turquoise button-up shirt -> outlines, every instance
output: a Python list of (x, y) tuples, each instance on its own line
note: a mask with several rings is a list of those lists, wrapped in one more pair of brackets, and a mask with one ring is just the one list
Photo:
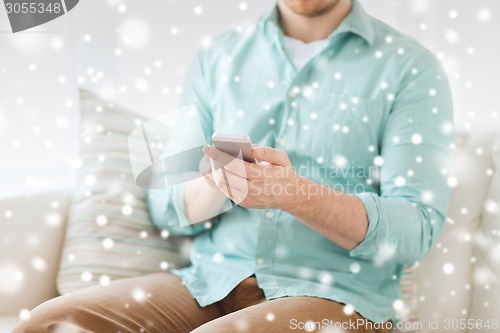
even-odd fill
[(213, 132), (247, 134), (257, 144), (285, 150), (297, 172), (328, 187), (357, 196), (365, 206), (369, 222), (365, 239), (351, 251), (344, 249), (283, 211), (249, 209), (237, 206), (206, 223), (181, 227), (178, 220), (185, 219), (183, 199), (185, 184), (176, 185), (166, 191), (149, 190), (149, 204), (153, 221), (158, 227), (168, 229), (172, 235), (195, 235), (191, 256), (192, 266), (172, 271), (182, 278), (186, 286), (202, 307), (221, 300), (242, 280), (254, 273), (268, 300), (288, 296), (316, 296), (348, 304), (369, 320), (380, 322), (395, 319), (393, 304), (400, 296), (400, 280), (404, 265), (411, 265), (425, 255), (437, 238), (444, 224), (450, 194), (447, 179), (452, 140), (452, 105), (448, 80), (438, 60), (416, 41), (366, 14), (358, 2), (354, 0), (352, 12), (328, 38), (328, 46), (297, 72), (285, 50), (276, 10), (242, 31), (233, 31), (216, 38), (210, 48), (203, 49), (196, 58), (187, 77), (182, 104), (195, 104), (208, 143)]

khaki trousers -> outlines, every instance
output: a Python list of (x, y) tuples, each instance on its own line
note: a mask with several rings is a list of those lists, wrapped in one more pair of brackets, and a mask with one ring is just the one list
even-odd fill
[[(19, 320), (13, 333), (40, 333), (45, 332), (68, 333), (92, 332), (117, 333), (143, 332), (148, 333), (189, 332), (204, 333), (243, 332), (264, 332), (268, 333), (297, 332), (354, 333), (354, 332), (385, 333), (389, 329), (376, 329), (367, 325), (350, 328), (349, 323), (366, 321), (357, 313), (345, 314), (343, 304), (316, 297), (288, 297), (267, 301), (254, 276), (244, 280), (220, 302), (201, 308), (177, 276), (167, 273), (156, 273), (145, 276), (114, 281), (107, 286), (92, 287), (50, 300), (32, 310), (28, 319)], [(339, 329), (342, 322), (346, 328)]]

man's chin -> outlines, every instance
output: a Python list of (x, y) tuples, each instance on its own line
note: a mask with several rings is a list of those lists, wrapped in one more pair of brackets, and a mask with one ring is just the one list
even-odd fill
[(294, 12), (299, 15), (307, 17), (315, 17), (320, 16), (328, 12), (333, 9), (340, 0), (285, 0), (286, 5)]

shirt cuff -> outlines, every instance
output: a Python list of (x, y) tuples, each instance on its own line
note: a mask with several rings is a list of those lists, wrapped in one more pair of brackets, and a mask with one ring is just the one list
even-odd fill
[(170, 197), (171, 203), (177, 215), (177, 218), (181, 227), (186, 227), (192, 225), (187, 217), (184, 197), (186, 188), (189, 182), (184, 182), (184, 183), (173, 185), (170, 190)]
[(397, 239), (390, 229), (390, 226), (387, 220), (384, 216), (384, 211), (377, 193), (366, 192), (355, 194), (355, 196), (364, 204), (368, 220), (368, 228), (364, 240), (348, 253), (352, 257), (358, 257), (366, 259), (376, 259), (377, 256), (384, 257), (393, 255), (397, 245)]

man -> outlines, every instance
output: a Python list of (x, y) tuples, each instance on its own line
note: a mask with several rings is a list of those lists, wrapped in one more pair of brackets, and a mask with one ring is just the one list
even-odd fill
[[(14, 332), (44, 332), (62, 324), (98, 332), (276, 332), (325, 330), (341, 328), (343, 332), (388, 332), (391, 324), (397, 321), (392, 305), (399, 300), (399, 286), (403, 265), (411, 265), (427, 253), (443, 228), (449, 197), (446, 176), (452, 136), (444, 130), (452, 121), (452, 106), (447, 78), (434, 56), (415, 41), (367, 15), (356, 0), (279, 0), (273, 12), (246, 30), (226, 34), (216, 39), (211, 48), (201, 51), (191, 69), (184, 92), (183, 104), (195, 104), (208, 143), (213, 132), (248, 134), (257, 145), (253, 151), (258, 164), (227, 162), (228, 156), (209, 145), (203, 148), (212, 166), (224, 166), (226, 177), (216, 171), (198, 179), (175, 187), (169, 193), (150, 191), (151, 217), (159, 227), (168, 228), (172, 235), (195, 235), (189, 268), (114, 282), (106, 287), (95, 287), (49, 301), (32, 311), (30, 320), (19, 323)], [(130, 291), (140, 287), (149, 297), (139, 303), (130, 302)], [(239, 205), (222, 214), (227, 197)], [(180, 228), (179, 220), (186, 222), (189, 226)], [(381, 327), (374, 326), (373, 322), (386, 323)], [(211, 218), (209, 223), (193, 224)]]

